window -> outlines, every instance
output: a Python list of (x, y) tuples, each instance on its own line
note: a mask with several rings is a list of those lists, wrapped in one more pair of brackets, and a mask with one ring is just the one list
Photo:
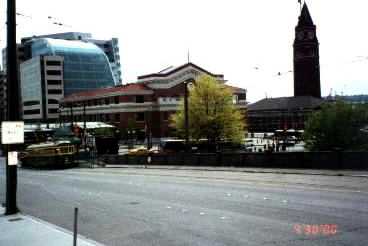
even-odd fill
[(54, 114), (58, 113), (58, 109), (48, 109), (48, 113), (50, 114)]
[(116, 122), (120, 122), (120, 114), (118, 113), (119, 114), (115, 114), (115, 120)]
[(46, 65), (51, 66), (60, 66), (61, 65), (61, 61), (46, 61)]
[(61, 71), (59, 70), (47, 70), (47, 75), (61, 75)]
[(169, 113), (167, 112), (163, 112), (163, 119), (164, 121), (168, 121), (169, 117)]
[(59, 101), (55, 99), (48, 99), (48, 104), (59, 104)]
[(61, 85), (62, 83), (62, 81), (60, 80), (48, 80), (47, 83), (49, 85)]
[(136, 96), (136, 103), (144, 103), (144, 96), (140, 95), (141, 96)]
[(136, 115), (136, 122), (143, 122), (145, 118), (144, 115), (144, 113), (140, 112), (142, 113), (136, 113), (135, 117)]
[(40, 109), (35, 109), (33, 110), (26, 110), (24, 111), (24, 115), (27, 115), (40, 114)]
[(62, 90), (60, 89), (49, 89), (48, 92), (48, 94), (62, 94)]
[(107, 97), (104, 101), (106, 105), (109, 105), (110, 103), (109, 97), (108, 99)]
[(119, 104), (119, 96), (115, 96), (114, 98), (114, 102), (115, 104)]
[(245, 93), (243, 94), (239, 94), (238, 97), (239, 100), (246, 100), (246, 94)]
[(29, 106), (38, 105), (40, 104), (40, 101), (27, 101), (26, 102), (25, 101), (23, 105), (25, 106)]
[(110, 116), (111, 115), (107, 114), (105, 115), (105, 119), (107, 122), (110, 121)]

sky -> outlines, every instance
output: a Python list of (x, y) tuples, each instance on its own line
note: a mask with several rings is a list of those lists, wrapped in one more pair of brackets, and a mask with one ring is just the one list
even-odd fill
[[(23, 15), (17, 17), (18, 28), (17, 33), (18, 38), (35, 35), (72, 31), (93, 33), (94, 38), (107, 39), (117, 37), (119, 41), (123, 78), (123, 83), (131, 83), (137, 81), (137, 76), (157, 72), (169, 66), (179, 66), (187, 62), (189, 50), (191, 62), (213, 73), (223, 74), (230, 85), (241, 87), (248, 90), (248, 101), (254, 102), (265, 97), (293, 96), (293, 74), (287, 72), (293, 69), (293, 51), (292, 47), (295, 36), (294, 30), (300, 13), (298, 0), (148, 0), (106, 0), (102, 1), (74, 0), (17, 0), (17, 11)], [(368, 32), (366, 28), (368, 21), (368, 2), (364, 0), (343, 1), (339, 0), (306, 0), (317, 30), (317, 34), (320, 44), (321, 84), (323, 96), (336, 95), (368, 94)], [(0, 47), (6, 47), (6, 0), (1, 0)], [(54, 25), (53, 22), (63, 23), (63, 26)]]

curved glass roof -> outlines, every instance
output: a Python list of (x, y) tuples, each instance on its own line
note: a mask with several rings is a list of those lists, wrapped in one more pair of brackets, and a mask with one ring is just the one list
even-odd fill
[(98, 47), (94, 44), (81, 41), (74, 41), (46, 38), (32, 40), (31, 48), (33, 57), (40, 55), (60, 56), (64, 57), (64, 68), (63, 72), (64, 78), (64, 95), (66, 96), (77, 92), (106, 87), (110, 87), (114, 86), (114, 80), (112, 70), (106, 54)]

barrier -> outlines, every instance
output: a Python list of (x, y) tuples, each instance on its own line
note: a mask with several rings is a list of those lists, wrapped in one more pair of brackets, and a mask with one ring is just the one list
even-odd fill
[(206, 166), (242, 167), (259, 167), (282, 168), (326, 169), (368, 169), (368, 152), (278, 152), (276, 153), (200, 153), (183, 153), (161, 154), (154, 154), (151, 159), (151, 163), (147, 163), (147, 155), (135, 156), (125, 155), (121, 156), (117, 155), (105, 155), (101, 157), (101, 160), (110, 165), (167, 165)]

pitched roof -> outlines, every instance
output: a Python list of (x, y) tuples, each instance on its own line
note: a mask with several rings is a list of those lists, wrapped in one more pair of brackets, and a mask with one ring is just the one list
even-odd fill
[(313, 26), (314, 24), (307, 5), (304, 1), (303, 9), (302, 7), (301, 16), (300, 14), (299, 19), (298, 26)]
[(245, 92), (248, 90), (238, 87), (236, 87), (224, 84), (226, 85), (224, 86), (228, 88), (233, 92)]
[(157, 73), (148, 74), (146, 75), (138, 76), (138, 80), (145, 79), (151, 77), (166, 77), (172, 74), (177, 72), (182, 69), (187, 68), (185, 67), (191, 66), (197, 69), (214, 77), (219, 77), (223, 78), (225, 76), (221, 74), (214, 74), (192, 63), (187, 63), (176, 68), (170, 67), (161, 71)]
[(248, 106), (248, 111), (262, 111), (283, 110), (307, 109), (314, 109), (319, 107), (324, 101), (323, 99), (317, 98), (310, 96), (302, 96), (298, 97), (290, 97), (270, 98), (266, 98), (259, 101)]
[(71, 101), (84, 100), (90, 98), (95, 98), (102, 97), (113, 94), (121, 94), (140, 91), (141, 92), (146, 92), (153, 93), (153, 91), (144, 84), (142, 83), (130, 83), (132, 84), (127, 84), (119, 86), (114, 87), (104, 88), (88, 91), (81, 92), (69, 95), (62, 100), (65, 102)]

